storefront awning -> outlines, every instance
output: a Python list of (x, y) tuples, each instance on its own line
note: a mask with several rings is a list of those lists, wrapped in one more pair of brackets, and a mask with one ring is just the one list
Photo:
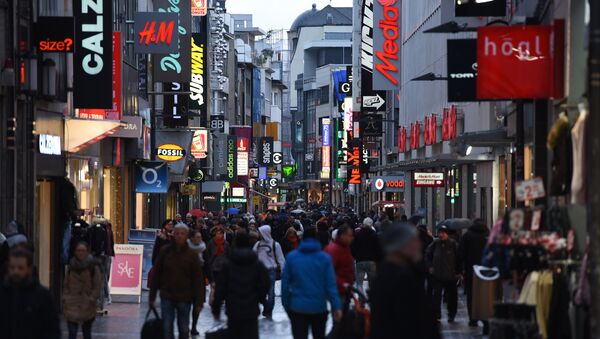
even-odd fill
[(65, 147), (68, 152), (74, 153), (78, 152), (86, 147), (103, 139), (113, 134), (113, 133), (124, 125), (122, 122), (113, 120), (101, 120), (79, 119), (69, 119), (65, 121)]
[(509, 146), (515, 142), (514, 138), (508, 137), (506, 129), (496, 129), (496, 130), (473, 132), (465, 133), (457, 138), (459, 142), (464, 142), (464, 143), (473, 147), (504, 147)]
[(370, 172), (373, 173), (383, 171), (383, 172), (390, 171), (403, 171), (420, 170), (439, 167), (450, 167), (465, 164), (471, 164), (481, 162), (492, 161), (495, 159), (487, 155), (480, 155), (464, 157), (458, 157), (448, 154), (443, 154), (431, 158), (406, 160), (371, 168)]

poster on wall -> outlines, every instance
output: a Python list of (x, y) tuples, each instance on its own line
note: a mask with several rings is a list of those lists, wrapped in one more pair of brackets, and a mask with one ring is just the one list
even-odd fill
[(113, 61), (112, 44), (112, 12), (112, 1), (93, 2), (89, 1), (73, 1), (73, 15), (75, 19), (75, 37), (73, 65), (73, 99), (75, 108), (98, 108), (111, 109), (113, 105), (112, 66)]
[(110, 291), (110, 295), (136, 296), (139, 302), (141, 297), (142, 281), (142, 266), (144, 251), (144, 245), (119, 244), (115, 244), (114, 248), (115, 254), (112, 261), (109, 281)]
[(178, 13), (178, 23), (179, 43), (176, 51), (169, 54), (157, 55), (153, 56), (154, 81), (159, 82), (171, 82), (190, 83), (191, 74), (191, 1), (154, 0), (154, 10), (160, 12), (171, 12)]

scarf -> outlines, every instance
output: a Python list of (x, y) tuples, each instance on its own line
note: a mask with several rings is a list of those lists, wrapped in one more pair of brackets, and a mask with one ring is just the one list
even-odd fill
[(225, 247), (224, 249), (225, 239), (223, 238), (221, 239), (215, 238), (213, 239), (216, 246), (214, 256), (216, 257), (224, 253), (225, 249)]
[[(297, 236), (295, 237), (288, 237), (287, 239), (291, 245), (292, 248), (295, 249), (297, 248), (299, 244), (298, 238)], [(293, 239), (290, 239), (291, 238)]]
[(71, 258), (69, 262), (69, 270), (73, 271), (78, 273), (91, 268), (92, 266), (96, 264), (96, 260), (91, 256), (93, 255), (89, 255), (83, 260), (79, 260), (75, 257)]

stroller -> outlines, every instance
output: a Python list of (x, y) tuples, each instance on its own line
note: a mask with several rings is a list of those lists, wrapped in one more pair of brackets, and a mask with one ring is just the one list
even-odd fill
[(368, 339), (370, 335), (371, 322), (370, 311), (367, 307), (368, 301), (366, 296), (353, 286), (349, 286), (346, 291), (346, 295), (345, 302), (342, 309), (343, 314), (341, 320), (337, 323), (335, 323), (331, 333), (328, 335), (327, 339)]

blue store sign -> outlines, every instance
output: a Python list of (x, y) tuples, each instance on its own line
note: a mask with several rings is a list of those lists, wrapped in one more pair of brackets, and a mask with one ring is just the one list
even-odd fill
[(136, 182), (136, 193), (167, 193), (169, 185), (168, 182), (168, 163), (160, 162), (141, 161), (136, 164), (135, 178)]

